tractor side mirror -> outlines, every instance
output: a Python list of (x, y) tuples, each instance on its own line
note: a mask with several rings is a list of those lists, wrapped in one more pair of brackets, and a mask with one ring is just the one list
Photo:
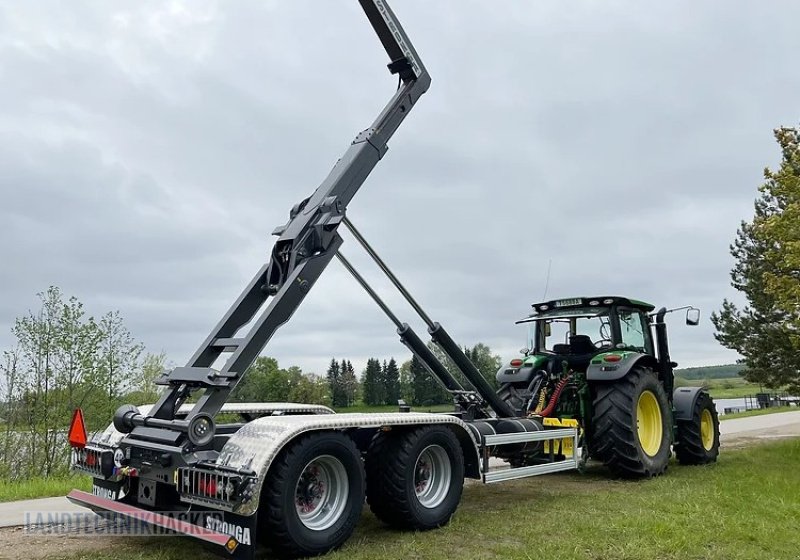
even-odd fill
[(695, 326), (699, 325), (700, 319), (700, 310), (691, 306), (687, 311), (686, 316), (686, 324), (690, 326)]
[(550, 322), (545, 322), (544, 325), (544, 333), (545, 337), (550, 337), (552, 333), (551, 326)]

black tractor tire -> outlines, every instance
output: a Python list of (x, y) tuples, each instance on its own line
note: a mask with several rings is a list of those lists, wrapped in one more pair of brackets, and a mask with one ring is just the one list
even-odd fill
[[(593, 415), (590, 429), (591, 433), (590, 447), (593, 457), (603, 462), (615, 475), (627, 478), (640, 478), (656, 476), (665, 472), (670, 458), (672, 416), (668, 398), (662, 385), (650, 367), (635, 366), (625, 377), (614, 382), (595, 383), (593, 387)], [(650, 403), (650, 407), (644, 409), (653, 412), (656, 405), (660, 416), (660, 422), (656, 415), (639, 419), (640, 402)], [(655, 428), (644, 433), (651, 433), (653, 437), (641, 442), (639, 422), (647, 422), (643, 430), (648, 430), (647, 423)], [(657, 428), (660, 424), (660, 436)]]
[(431, 426), (402, 431), (378, 432), (371, 442), (366, 458), (367, 488), (367, 501), (372, 511), (380, 520), (396, 528), (420, 530), (429, 530), (447, 524), (460, 503), (464, 479), (464, 458), (460, 442), (447, 426)]
[(674, 448), (679, 463), (683, 465), (700, 465), (715, 462), (719, 454), (720, 437), (718, 413), (712, 398), (706, 392), (700, 392), (695, 402), (690, 420), (678, 420), (677, 426), (676, 442)]
[[(303, 436), (280, 453), (269, 470), (262, 490), (258, 513), (259, 517), (259, 540), (272, 549), (277, 556), (287, 558), (314, 556), (326, 553), (341, 546), (351, 535), (362, 512), (365, 493), (365, 477), (360, 454), (353, 440), (340, 432), (322, 432)], [(306, 506), (311, 513), (299, 511)], [(313, 502), (318, 496), (320, 501), (315, 506)], [(312, 490), (322, 496), (311, 495)], [(310, 516), (304, 520), (301, 515)]]

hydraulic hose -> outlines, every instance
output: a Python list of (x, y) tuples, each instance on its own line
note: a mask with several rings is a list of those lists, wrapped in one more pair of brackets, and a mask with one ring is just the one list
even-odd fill
[(559, 381), (552, 395), (546, 408), (538, 413), (537, 414), (543, 417), (547, 417), (554, 412), (555, 408), (557, 404), (561, 393), (566, 385), (570, 380), (572, 376), (568, 376)]

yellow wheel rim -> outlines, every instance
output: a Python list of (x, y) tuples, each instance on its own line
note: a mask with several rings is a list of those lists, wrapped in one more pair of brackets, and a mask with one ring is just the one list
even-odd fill
[(655, 456), (661, 448), (663, 437), (663, 425), (661, 411), (658, 401), (654, 393), (648, 390), (641, 393), (637, 405), (637, 429), (639, 442), (644, 452), (651, 457)]
[(704, 409), (702, 412), (700, 422), (700, 433), (703, 446), (709, 452), (713, 447), (715, 438), (713, 417), (709, 409)]

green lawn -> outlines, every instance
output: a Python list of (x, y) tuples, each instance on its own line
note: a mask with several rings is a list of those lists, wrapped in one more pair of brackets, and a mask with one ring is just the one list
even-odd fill
[(757, 384), (750, 383), (739, 377), (731, 378), (704, 380), (687, 380), (680, 378), (676, 378), (676, 386), (705, 386), (713, 398), (738, 398), (750, 395), (755, 395), (763, 390), (769, 392), (776, 392), (773, 390), (765, 389)]
[[(609, 480), (603, 468), (593, 467), (588, 474), (553, 475), (487, 486), (468, 484), (460, 508), (449, 526), (426, 533), (397, 532), (383, 526), (366, 510), (359, 527), (343, 549), (326, 557), (332, 560), (407, 559), (504, 559), (657, 560), (743, 559), (796, 560), (800, 554), (800, 470), (800, 439), (771, 443), (723, 453), (718, 464), (702, 467), (671, 466), (666, 476), (639, 482)], [(92, 551), (91, 560), (109, 560), (124, 557), (131, 560), (174, 560), (215, 558), (189, 539), (141, 538), (123, 539), (113, 538), (106, 550)], [(56, 556), (68, 560), (87, 557), (85, 552)]]
[(20, 481), (11, 481), (4, 479), (0, 479), (0, 502), (4, 502), (55, 496), (64, 496), (71, 490), (76, 488), (88, 491), (91, 489), (91, 480), (88, 476), (72, 475), (44, 479), (40, 478)]

